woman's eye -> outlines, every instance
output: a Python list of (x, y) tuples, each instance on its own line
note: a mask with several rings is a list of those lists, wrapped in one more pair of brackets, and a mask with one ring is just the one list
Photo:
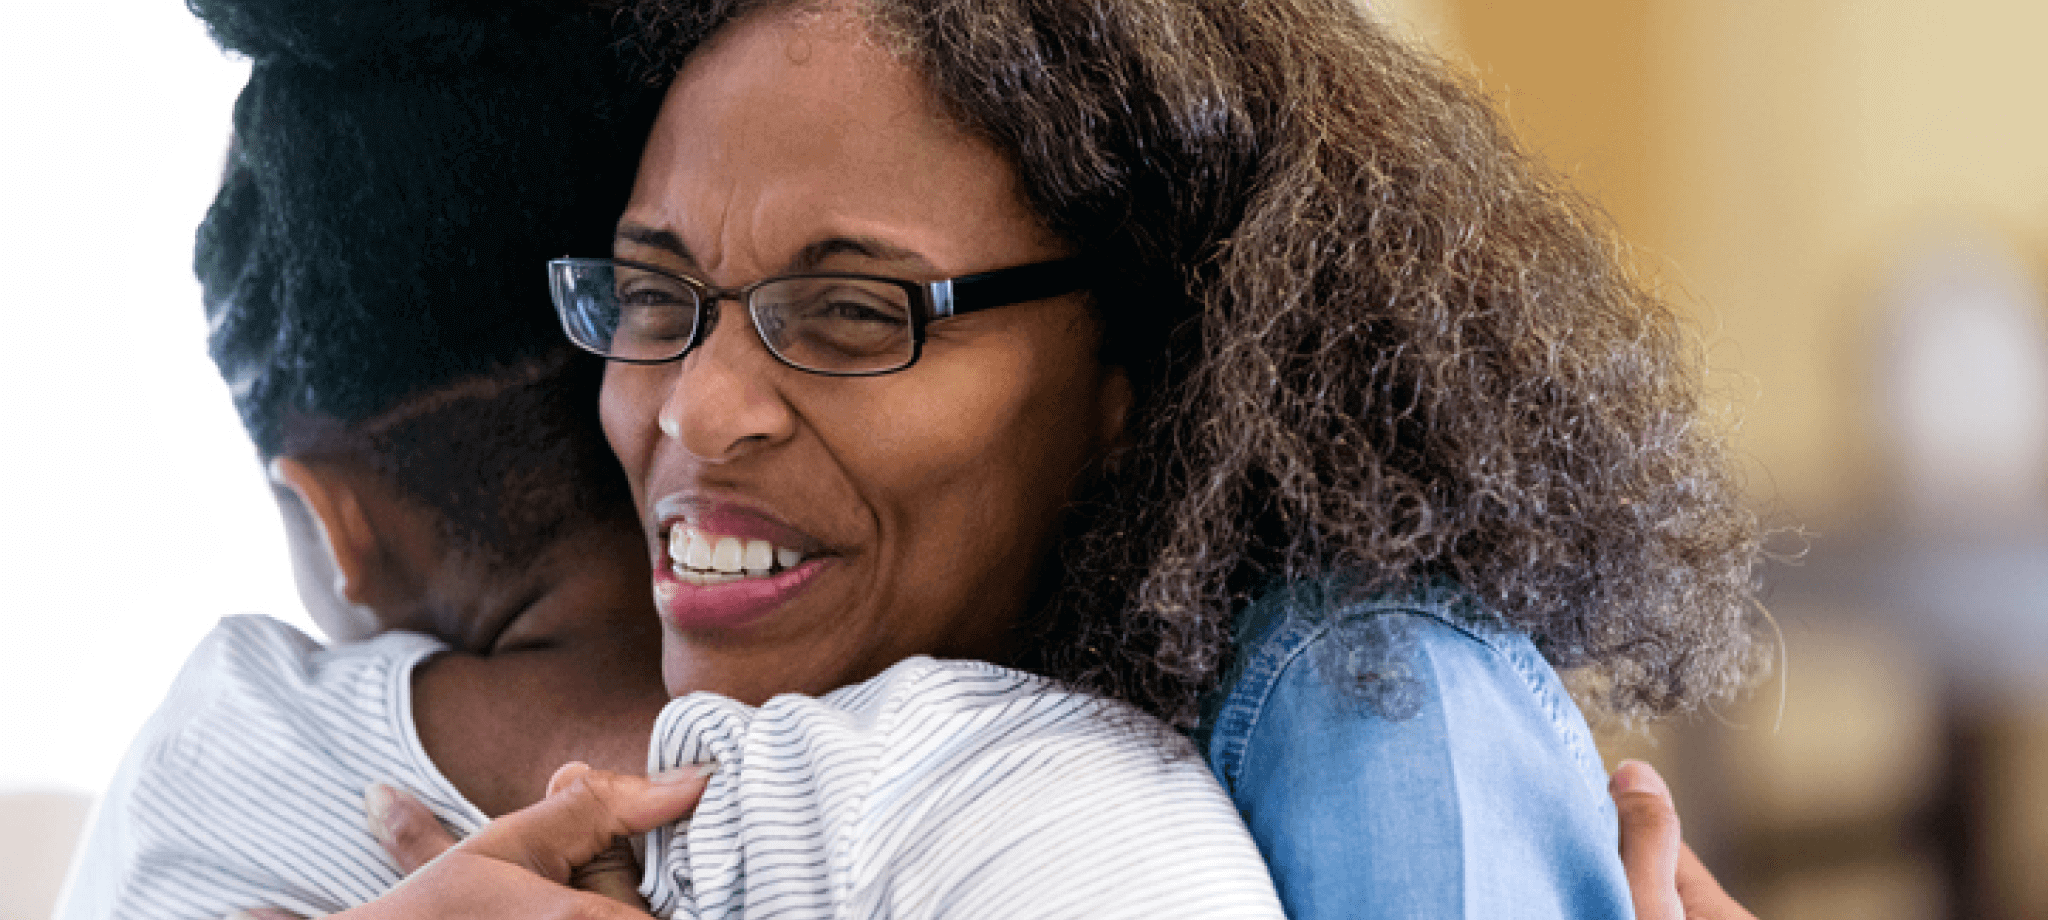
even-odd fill
[(875, 291), (858, 285), (840, 285), (807, 292), (799, 315), (803, 320), (837, 322), (874, 323), (899, 326), (908, 323), (907, 309), (893, 291)]
[(899, 311), (858, 300), (844, 299), (830, 301), (820, 312), (818, 318), (848, 321), (881, 323), (899, 325), (906, 321)]
[(686, 293), (671, 286), (640, 284), (642, 285), (621, 285), (614, 293), (621, 306), (634, 306), (655, 307), (672, 306), (689, 303)]
[(694, 300), (687, 291), (664, 285), (643, 284), (639, 285), (621, 285), (615, 292), (619, 314), (619, 335), (644, 341), (667, 341), (687, 338), (692, 332), (696, 316)]
[(665, 308), (650, 308), (642, 306), (627, 305), (622, 309), (618, 335), (645, 341), (684, 339), (690, 337), (695, 318), (691, 312)]

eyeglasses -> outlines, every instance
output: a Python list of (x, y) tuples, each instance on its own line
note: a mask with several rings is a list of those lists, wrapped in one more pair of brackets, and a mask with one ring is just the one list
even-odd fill
[(903, 370), (918, 360), (929, 322), (974, 311), (1061, 295), (1085, 287), (1092, 275), (1084, 259), (1070, 257), (929, 282), (917, 282), (867, 274), (826, 272), (774, 276), (739, 288), (720, 288), (669, 270), (629, 260), (561, 258), (549, 261), (550, 287), (566, 334), (577, 346), (616, 362), (651, 364), (679, 360), (703, 341), (716, 323), (718, 300), (743, 303), (763, 344), (780, 362), (799, 370), (830, 376), (872, 376)]

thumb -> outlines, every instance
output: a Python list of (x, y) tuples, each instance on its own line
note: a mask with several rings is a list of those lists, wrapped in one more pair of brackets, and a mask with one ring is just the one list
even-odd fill
[(1630, 887), (1638, 920), (1684, 920), (1685, 915), (1676, 884), (1681, 844), (1680, 822), (1665, 782), (1647, 763), (1630, 760), (1619, 765), (1610, 783), (1610, 793), (1615, 803), (1619, 820), (1620, 854)]
[[(645, 909), (646, 905), (639, 893), (640, 864), (626, 838), (615, 838), (606, 850), (572, 870), (571, 886), (579, 890), (595, 893), (634, 907)], [(590, 773), (592, 769), (580, 762), (571, 762), (558, 769), (549, 782), (546, 793), (551, 796), (565, 791), (578, 779)]]
[(1689, 847), (1685, 847), (1678, 864), (1677, 890), (1685, 911), (1687, 920), (1758, 920), (1754, 915), (1729, 896)]
[(676, 821), (693, 812), (716, 765), (691, 766), (652, 777), (625, 776), (575, 763), (565, 766), (550, 783), (550, 794), (539, 803), (495, 820), (465, 845), (467, 851), (511, 862), (561, 884), (567, 884), (574, 869), (588, 862), (612, 845), (615, 837), (640, 834)]

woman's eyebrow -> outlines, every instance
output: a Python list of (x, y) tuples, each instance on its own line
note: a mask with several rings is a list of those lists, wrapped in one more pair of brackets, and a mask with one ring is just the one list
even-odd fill
[[(875, 260), (906, 263), (921, 269), (931, 269), (929, 261), (916, 252), (872, 237), (836, 236), (805, 245), (791, 261), (787, 271), (808, 271), (816, 268), (835, 255), (853, 255)], [(671, 231), (637, 224), (622, 224), (616, 231), (615, 240), (664, 250), (691, 264), (696, 262), (680, 237)]]
[(615, 234), (615, 240), (653, 247), (667, 251), (688, 262), (694, 262), (687, 248), (678, 236), (671, 231), (634, 224), (624, 224), (619, 226)]
[(832, 256), (848, 254), (875, 260), (906, 263), (921, 269), (931, 269), (929, 261), (914, 251), (870, 237), (848, 237), (840, 236), (826, 239), (806, 245), (790, 263), (790, 271), (804, 271), (814, 269)]

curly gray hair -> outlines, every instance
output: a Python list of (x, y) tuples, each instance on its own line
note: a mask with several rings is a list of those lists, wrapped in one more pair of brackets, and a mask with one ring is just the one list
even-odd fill
[[(1733, 691), (1756, 669), (1762, 651), (1752, 617), (1761, 533), (1742, 503), (1719, 436), (1701, 422), (1699, 372), (1675, 314), (1626, 269), (1603, 218), (1521, 151), (1477, 90), (1427, 55), (1392, 38), (1348, 0), (860, 0), (877, 38), (923, 71), (944, 110), (1009, 158), (1025, 195), (1049, 228), (1116, 271), (1092, 293), (1105, 325), (1104, 358), (1129, 368), (1139, 393), (1129, 445), (1105, 459), (1069, 509), (1064, 547), (1044, 578), (1029, 666), (1188, 726), (1232, 659), (1232, 617), (1253, 593), (1281, 582), (1343, 584), (1328, 603), (1455, 582), (1487, 614), (1529, 634), (1554, 664), (1599, 675), (1606, 705), (1628, 717), (1672, 711)], [(670, 71), (705, 36), (769, 0), (642, 0), (634, 11), (649, 55)]]

